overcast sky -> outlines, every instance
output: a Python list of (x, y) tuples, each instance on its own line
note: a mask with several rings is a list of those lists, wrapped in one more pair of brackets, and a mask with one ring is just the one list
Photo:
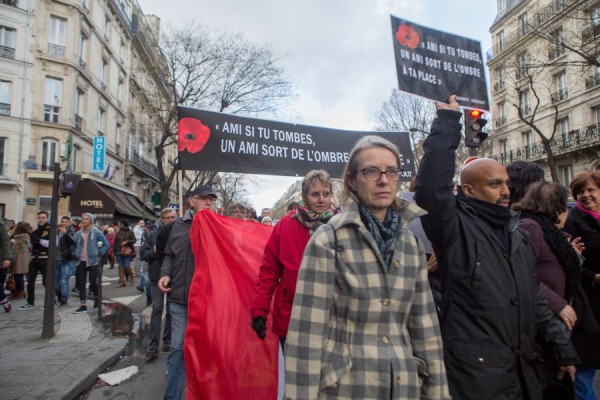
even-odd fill
[[(280, 64), (286, 70), (287, 76), (293, 83), (297, 99), (274, 119), (287, 122), (349, 130), (372, 130), (376, 124), (375, 115), (397, 84), (392, 38), (390, 14), (426, 26), (481, 41), (484, 54), (492, 46), (489, 31), (497, 10), (494, 0), (307, 0), (300, 1), (272, 0), (137, 0), (145, 14), (153, 14), (161, 18), (161, 27), (178, 26), (192, 18), (209, 27), (221, 28), (242, 33), (249, 41), (270, 46), (277, 54), (284, 56)], [(257, 176), (261, 186), (252, 189), (249, 199), (257, 210), (272, 206), (275, 202), (297, 178), (269, 176)]]

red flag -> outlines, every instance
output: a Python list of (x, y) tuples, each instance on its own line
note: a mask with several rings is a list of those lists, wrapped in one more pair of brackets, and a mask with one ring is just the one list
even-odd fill
[(278, 338), (271, 333), (270, 323), (266, 339), (260, 340), (250, 326), (250, 308), (265, 246), (273, 228), (263, 224), (224, 217), (205, 210), (195, 216), (190, 234), (196, 268), (190, 291), (188, 306), (188, 326), (186, 331), (184, 348), (187, 374), (187, 399), (275, 399), (277, 395)]

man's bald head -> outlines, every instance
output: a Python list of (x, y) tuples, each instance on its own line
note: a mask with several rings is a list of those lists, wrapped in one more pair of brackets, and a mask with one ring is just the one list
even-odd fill
[(500, 163), (492, 159), (486, 158), (482, 158), (473, 161), (466, 165), (462, 171), (460, 177), (462, 189), (465, 196), (503, 206), (508, 207), (509, 202), (508, 175), (504, 166)]
[(479, 158), (469, 162), (469, 163), (465, 165), (461, 172), (460, 178), (461, 184), (466, 183), (472, 183), (472, 179), (477, 178), (478, 174), (483, 173), (481, 172), (490, 168), (499, 167), (504, 169), (504, 166), (495, 160), (490, 158)]

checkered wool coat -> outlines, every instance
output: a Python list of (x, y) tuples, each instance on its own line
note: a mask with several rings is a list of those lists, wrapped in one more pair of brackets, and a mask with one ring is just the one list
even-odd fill
[(417, 206), (397, 198), (394, 206), (402, 215), (403, 225), (389, 269), (384, 263), (375, 241), (361, 220), (357, 204), (352, 201), (346, 209), (316, 231), (308, 243), (300, 269), (286, 344), (285, 356), (286, 376), (286, 399), (449, 399), (439, 325), (427, 278), (426, 263), (423, 246), (407, 228), (409, 220), (426, 213)]

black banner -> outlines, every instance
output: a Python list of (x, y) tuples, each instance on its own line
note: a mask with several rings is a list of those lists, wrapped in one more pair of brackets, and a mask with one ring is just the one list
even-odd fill
[(392, 16), (392, 30), (398, 80), (400, 90), (438, 101), (446, 102), (449, 95), (456, 94), (461, 105), (465, 107), (489, 111), (490, 109), (481, 46), (481, 42), (459, 36), (421, 26), (406, 20)]
[(398, 146), (401, 156), (403, 172), (401, 179), (407, 181), (414, 177), (415, 171), (408, 132), (363, 132), (338, 130), (249, 118), (183, 107), (179, 107), (178, 142), (180, 168), (187, 170), (199, 170), (291, 176), (303, 176), (309, 171), (315, 169), (324, 169), (334, 178), (341, 178), (351, 150), (360, 138), (367, 135), (376, 135), (387, 139)]

